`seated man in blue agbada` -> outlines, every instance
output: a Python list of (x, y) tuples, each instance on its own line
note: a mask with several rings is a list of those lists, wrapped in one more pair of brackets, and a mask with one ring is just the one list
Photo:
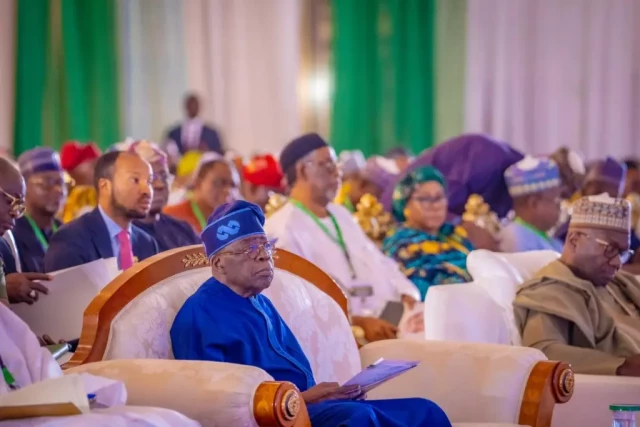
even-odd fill
[(256, 366), (264, 370), (278, 381), (290, 381), (299, 388), (308, 408), (312, 426), (333, 427), (370, 426), (391, 427), (414, 426), (447, 427), (451, 425), (445, 413), (433, 402), (423, 399), (400, 399), (364, 401), (362, 390), (357, 386), (345, 387), (335, 383), (316, 384), (308, 360), (295, 337), (269, 299), (259, 293), (270, 286), (274, 276), (273, 247), (268, 241), (263, 228), (264, 216), (259, 206), (243, 201), (238, 201), (219, 206), (211, 216), (201, 236), (212, 267), (212, 276), (185, 303), (176, 317), (171, 330), (173, 350), (176, 359), (217, 361)]

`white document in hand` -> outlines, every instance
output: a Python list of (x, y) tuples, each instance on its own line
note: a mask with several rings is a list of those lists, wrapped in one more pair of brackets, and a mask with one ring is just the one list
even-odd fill
[(6, 394), (0, 395), (0, 407), (10, 407), (31, 406), (53, 404), (71, 403), (83, 413), (87, 413), (90, 411), (88, 398), (85, 389), (84, 382), (81, 376), (77, 374), (70, 374), (55, 378), (50, 379), (35, 383), (21, 389)]
[(12, 304), (11, 307), (16, 314), (29, 325), (30, 329), (38, 336), (46, 334), (56, 341), (60, 339), (71, 340), (79, 338), (81, 333), (83, 316), (85, 310), (94, 297), (119, 274), (115, 258), (97, 260), (86, 264), (51, 273), (53, 279), (49, 282), (43, 282), (50, 292), (46, 295), (40, 293), (38, 301), (31, 305), (23, 304)]
[(385, 382), (409, 370), (414, 368), (418, 365), (419, 361), (409, 361), (387, 360), (381, 358), (360, 372), (342, 385), (346, 386), (355, 385), (360, 385), (364, 392), (368, 392)]

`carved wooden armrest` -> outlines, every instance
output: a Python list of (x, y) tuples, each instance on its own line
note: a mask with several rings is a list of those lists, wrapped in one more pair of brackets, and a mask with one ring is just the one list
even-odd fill
[(253, 405), (254, 417), (259, 426), (298, 427), (310, 427), (311, 425), (306, 405), (299, 391), (292, 383), (286, 382), (263, 382), (258, 387), (255, 394)]
[(526, 386), (521, 405), (518, 423), (524, 425), (529, 425), (533, 427), (550, 427), (555, 404), (566, 403), (572, 397), (574, 389), (574, 373), (570, 365), (564, 362), (548, 361), (539, 361), (534, 366), (529, 376)]

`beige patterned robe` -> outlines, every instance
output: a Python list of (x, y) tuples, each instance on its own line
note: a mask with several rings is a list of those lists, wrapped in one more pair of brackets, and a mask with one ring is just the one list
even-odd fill
[(540, 349), (549, 359), (570, 362), (577, 373), (614, 375), (626, 357), (640, 353), (640, 318), (637, 313), (640, 306), (640, 284), (635, 277), (620, 271), (605, 288), (598, 288), (588, 281), (577, 277), (562, 261), (554, 261), (543, 268), (530, 280), (524, 283), (517, 293), (514, 303), (514, 312), (524, 345)]

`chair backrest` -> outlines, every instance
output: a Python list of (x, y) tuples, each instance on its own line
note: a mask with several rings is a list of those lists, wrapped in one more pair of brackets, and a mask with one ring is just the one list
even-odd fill
[[(474, 250), (467, 256), (467, 267), (474, 280), (470, 284), (436, 287), (432, 296), (430, 290), (425, 301), (425, 334), (433, 339), (520, 345), (521, 339), (514, 317), (512, 305), (518, 286), (532, 277), (534, 273), (560, 256), (557, 252), (545, 250), (516, 253), (497, 253), (485, 250)], [(429, 324), (427, 317), (433, 321), (435, 315), (428, 310), (442, 314), (439, 326), (434, 327)], [(488, 295), (494, 304), (486, 300)]]
[(434, 286), (429, 289), (424, 302), (424, 330), (426, 339), (431, 340), (480, 343), (511, 344), (509, 326), (502, 309), (487, 292), (481, 283), (475, 281), (461, 284)]
[[(549, 263), (559, 258), (560, 254), (554, 251), (548, 250), (533, 251), (516, 253), (499, 253), (486, 250), (475, 250), (468, 255), (467, 266), (472, 278), (488, 285), (487, 290), (497, 303), (504, 307), (510, 307), (518, 287), (524, 282), (532, 277), (536, 272)], [(491, 283), (498, 283), (501, 285), (493, 287)]]
[[(197, 290), (202, 283), (210, 277), (209, 263), (200, 245), (165, 252), (140, 263), (123, 273), (105, 288), (89, 305), (85, 311), (81, 339), (77, 350), (67, 367), (101, 360), (136, 358), (173, 359), (169, 332), (175, 316), (185, 300)], [(265, 293), (272, 301), (297, 338), (309, 359), (317, 381), (344, 381), (360, 370), (360, 359), (347, 317), (347, 299), (338, 286), (328, 275), (307, 260), (280, 249), (275, 256), (276, 272), (271, 286)]]

